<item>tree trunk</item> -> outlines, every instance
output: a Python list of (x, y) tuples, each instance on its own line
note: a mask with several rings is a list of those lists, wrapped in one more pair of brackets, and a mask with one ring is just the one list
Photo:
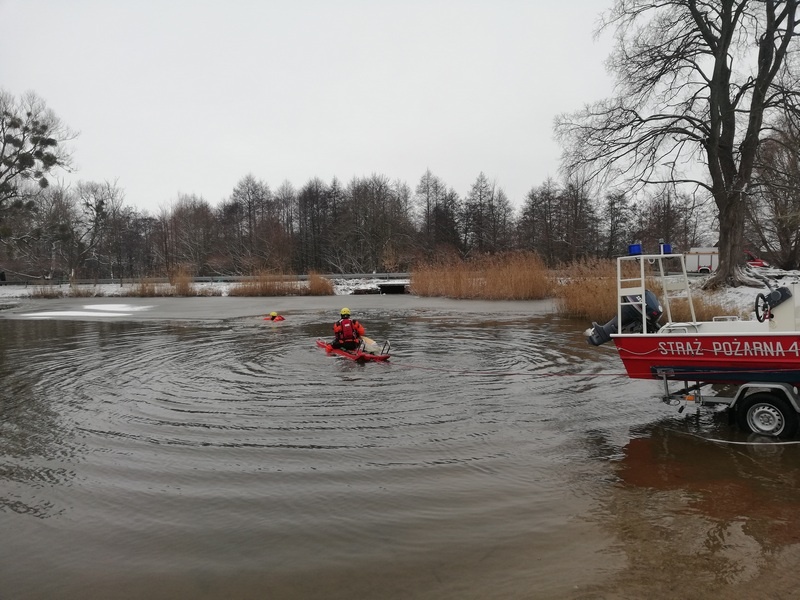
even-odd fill
[(762, 287), (763, 283), (747, 276), (742, 266), (744, 258), (743, 249), (745, 211), (742, 192), (735, 192), (722, 201), (718, 203), (720, 232), (718, 245), (719, 249), (719, 263), (717, 271), (706, 282), (703, 286), (704, 289), (711, 290), (726, 287), (751, 286)]
[(728, 198), (722, 203), (717, 202), (719, 209), (719, 266), (716, 272), (703, 287), (710, 289), (727, 286), (741, 286), (739, 265), (744, 228), (744, 211), (740, 201), (741, 194), (736, 192), (733, 198)]

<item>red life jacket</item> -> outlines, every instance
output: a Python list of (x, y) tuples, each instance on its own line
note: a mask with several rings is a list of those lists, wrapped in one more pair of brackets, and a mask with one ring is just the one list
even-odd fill
[(356, 331), (352, 320), (348, 318), (344, 318), (346, 319), (341, 319), (339, 323), (341, 327), (341, 329), (338, 334), (340, 341), (355, 341), (359, 338)]

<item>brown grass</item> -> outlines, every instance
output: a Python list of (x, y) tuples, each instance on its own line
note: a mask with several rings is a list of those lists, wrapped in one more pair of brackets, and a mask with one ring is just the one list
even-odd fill
[(308, 275), (308, 294), (312, 296), (319, 296), (334, 295), (334, 290), (333, 283), (328, 279), (315, 272), (310, 272)]
[(305, 295), (333, 295), (333, 285), (330, 281), (313, 272), (308, 274), (308, 284), (304, 285), (300, 278), (294, 275), (274, 274), (261, 274), (250, 280), (245, 281), (231, 287), (229, 291), (229, 296), (282, 296)]
[(65, 297), (64, 291), (58, 287), (50, 285), (36, 285), (29, 297), (36, 299), (52, 299)]
[(121, 295), (132, 297), (160, 297), (173, 295), (171, 293), (171, 285), (158, 283), (150, 279), (143, 279), (129, 288), (121, 289)]
[(83, 298), (96, 297), (98, 294), (98, 290), (93, 286), (87, 286), (73, 285), (71, 284), (68, 290), (65, 295), (72, 298)]
[[(747, 312), (731, 306), (722, 303), (712, 298), (706, 293), (693, 290), (692, 295), (696, 319), (699, 321), (711, 321), (714, 317), (725, 316), (735, 316), (741, 319), (747, 318)], [(691, 316), (687, 302), (676, 303), (673, 299), (671, 303), (672, 316), (674, 321), (691, 321)]]
[(192, 277), (184, 270), (179, 270), (169, 279), (172, 286), (172, 291), (175, 296), (185, 297), (196, 296)]
[[(617, 313), (616, 284), (616, 260), (589, 259), (575, 263), (566, 268), (555, 289), (557, 312), (563, 316), (605, 322)], [(706, 294), (693, 290), (692, 295), (696, 319), (700, 321), (709, 321), (718, 316), (732, 316), (745, 317), (738, 309), (722, 304)], [(672, 297), (670, 301), (672, 321), (691, 321), (691, 313), (688, 302), (684, 299)], [(660, 286), (653, 278), (647, 278), (646, 286), (659, 297), (661, 293)], [(664, 315), (662, 322), (667, 319)]]
[(597, 320), (608, 319), (617, 312), (616, 287), (616, 263), (610, 260), (588, 259), (571, 264), (562, 271), (559, 280), (554, 289), (554, 294), (556, 301), (557, 312), (563, 316)]
[(464, 262), (447, 262), (427, 264), (417, 268), (411, 275), (410, 288), (411, 293), (422, 296), (445, 297), (463, 299), (515, 300), (528, 300), (541, 299), (552, 296), (553, 286), (551, 277), (543, 262), (537, 255), (530, 253), (511, 253)]

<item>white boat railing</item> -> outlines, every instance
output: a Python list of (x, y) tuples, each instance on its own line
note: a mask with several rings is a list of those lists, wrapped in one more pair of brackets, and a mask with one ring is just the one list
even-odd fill
[[(642, 320), (642, 332), (647, 333), (647, 318), (646, 287), (648, 278), (656, 278), (661, 293), (658, 298), (661, 303), (668, 322), (673, 322), (671, 300), (678, 298), (685, 299), (688, 304), (692, 323), (697, 321), (683, 254), (642, 254), (638, 255), (622, 256), (617, 258), (617, 287), (618, 309), (617, 322), (621, 333), (622, 315), (625, 306), (632, 306), (640, 312)], [(669, 265), (679, 265), (679, 271), (665, 269)], [(635, 265), (633, 268), (628, 266), (631, 262)], [(665, 261), (671, 261), (666, 266)]]

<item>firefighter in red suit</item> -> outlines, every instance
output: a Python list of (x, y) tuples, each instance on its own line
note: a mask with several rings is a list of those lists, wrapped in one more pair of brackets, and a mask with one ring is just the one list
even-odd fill
[(351, 313), (349, 308), (342, 308), (340, 315), (341, 319), (333, 325), (334, 337), (334, 341), (330, 344), (334, 348), (343, 348), (347, 350), (354, 350), (358, 348), (361, 343), (361, 336), (365, 335), (365, 328), (356, 320), (351, 318)]

